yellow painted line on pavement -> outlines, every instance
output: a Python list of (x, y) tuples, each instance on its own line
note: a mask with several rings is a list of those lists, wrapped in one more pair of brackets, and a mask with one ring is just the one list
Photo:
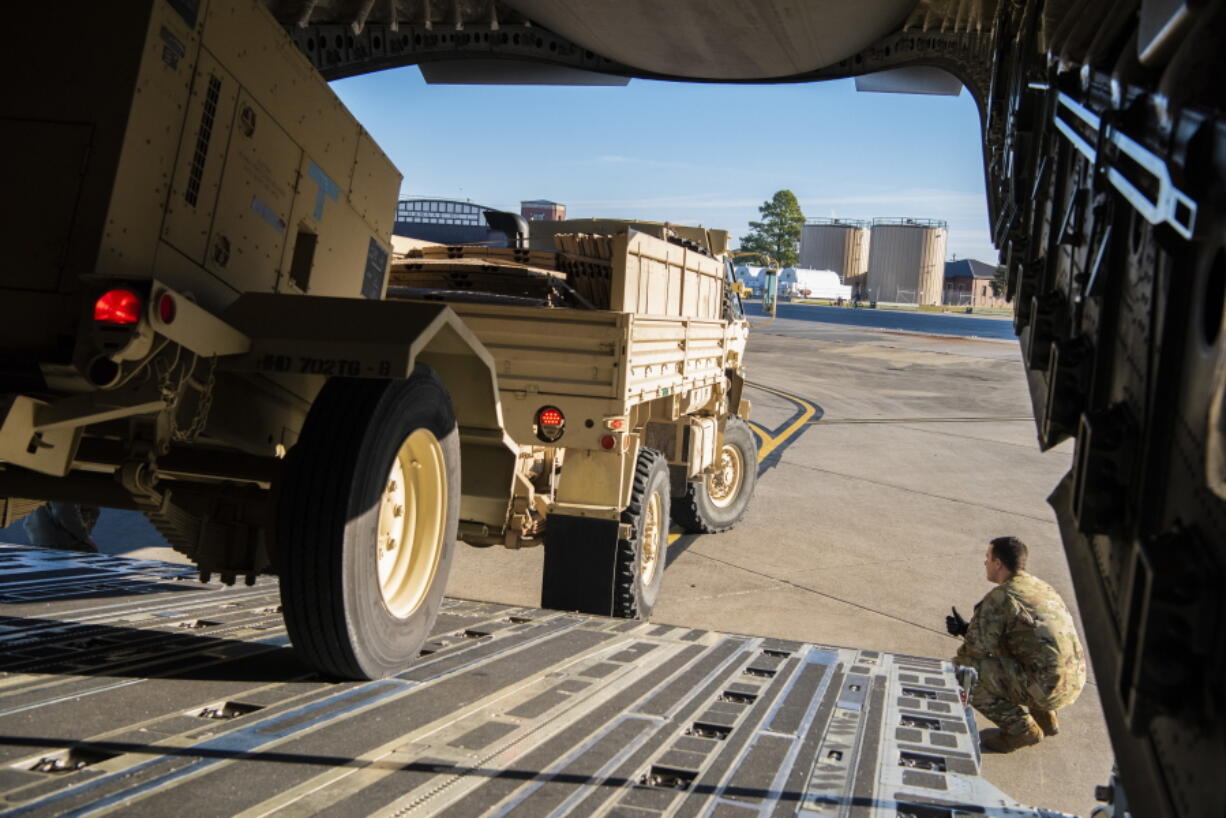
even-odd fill
[(765, 321), (759, 324), (751, 324), (749, 325), (751, 329), (761, 328), (769, 324), (775, 320), (776, 316), (772, 316)]
[(759, 450), (758, 462), (762, 462), (770, 453), (803, 429), (816, 412), (816, 407), (807, 401), (794, 395), (758, 384), (749, 383), (753, 387), (795, 402), (802, 408), (802, 414), (777, 436), (767, 436)]

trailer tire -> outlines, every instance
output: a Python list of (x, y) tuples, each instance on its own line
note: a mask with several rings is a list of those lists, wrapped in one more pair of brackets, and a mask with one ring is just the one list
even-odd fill
[(630, 525), (631, 533), (629, 539), (619, 539), (616, 548), (614, 603), (613, 616), (635, 619), (648, 619), (659, 595), (664, 572), (669, 533), (670, 483), (667, 459), (657, 450), (642, 448), (637, 460), (629, 505), (621, 513), (621, 522)]
[(290, 640), (303, 662), (329, 676), (359, 680), (381, 678), (404, 670), (417, 656), (437, 617), (455, 549), (460, 494), (458, 430), (448, 391), (431, 368), (419, 365), (408, 380), (330, 378), (313, 404), (278, 487), (276, 531), (282, 605)]
[(723, 446), (717, 457), (716, 469), (699, 482), (688, 483), (686, 493), (673, 499), (671, 511), (673, 521), (680, 525), (687, 533), (710, 534), (729, 530), (742, 518), (752, 497), (756, 483), (757, 469), (757, 449), (756, 438), (745, 421), (735, 416), (728, 416), (725, 427)]

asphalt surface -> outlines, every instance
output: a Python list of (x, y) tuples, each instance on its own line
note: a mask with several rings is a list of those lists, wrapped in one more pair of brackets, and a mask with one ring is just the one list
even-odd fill
[[(803, 304), (779, 303), (776, 312), (776, 320), (801, 321), (833, 325), (838, 327), (896, 331), (929, 335), (954, 336), (1004, 340), (1014, 340), (1012, 321), (1008, 317), (959, 314), (916, 312), (897, 310), (821, 306)], [(747, 315), (755, 324), (768, 317), (762, 310), (760, 302), (746, 302), (745, 307)]]
[[(1031, 546), (1031, 571), (1052, 583), (1075, 611), (1075, 603), (1054, 516), (1044, 500), (1071, 464), (1071, 445), (1039, 453), (1016, 342), (834, 324), (825, 316), (863, 315), (876, 319), (976, 322), (975, 326), (1012, 329), (1008, 321), (797, 306), (751, 334), (748, 368), (754, 421), (764, 453), (755, 500), (738, 528), (721, 535), (677, 538), (670, 550), (664, 588), (652, 620), (660, 623), (932, 657), (950, 657), (958, 645), (944, 633), (943, 620), (952, 604), (967, 614), (989, 589), (982, 566), (985, 543), (994, 536), (1016, 534)], [(983, 769), (988, 780), (1022, 802), (1085, 815), (1094, 805), (1093, 788), (1107, 780), (1112, 756), (1093, 680), (1077, 703), (1061, 712), (1062, 734), (1009, 756), (986, 755)], [(448, 588), (449, 596), (517, 605), (539, 603), (541, 551), (460, 547)], [(132, 513), (105, 511), (95, 535), (105, 552), (175, 559), (144, 519)], [(0, 532), (0, 541), (24, 542), (20, 528)]]
[[(1039, 452), (1017, 342), (843, 327), (802, 320), (779, 319), (752, 332), (746, 369), (755, 386), (747, 390), (764, 457), (754, 500), (742, 522), (727, 534), (678, 538), (670, 548), (664, 584), (652, 621), (930, 657), (952, 657), (958, 643), (944, 632), (944, 618), (954, 604), (966, 615), (991, 587), (983, 575), (983, 554), (990, 538), (1012, 534), (1031, 546), (1030, 570), (1052, 584), (1076, 613), (1075, 600), (1057, 527), (1046, 498), (1072, 464), (1072, 446), (1065, 444), (1046, 454)], [(1094, 807), (1094, 786), (1107, 782), (1113, 759), (1093, 679), (1078, 701), (1061, 712), (1061, 734), (1011, 755), (985, 755), (984, 774), (991, 783), (1024, 803), (1084, 815)], [(541, 551), (464, 548), (458, 553), (448, 591), (452, 596), (527, 605), (537, 602), (541, 575)]]

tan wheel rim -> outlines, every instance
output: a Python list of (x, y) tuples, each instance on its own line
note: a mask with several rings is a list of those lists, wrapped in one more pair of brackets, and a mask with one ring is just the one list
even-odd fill
[(383, 601), (390, 612), (398, 618), (407, 618), (420, 606), (434, 583), (443, 549), (447, 503), (447, 480), (444, 456), (439, 440), (428, 429), (417, 429), (403, 442), (389, 471), (380, 503), (376, 545), (378, 578)]
[(650, 585), (658, 566), (660, 547), (661, 532), (663, 525), (663, 509), (659, 492), (653, 492), (650, 496), (646, 507), (640, 549), (640, 577), (643, 585)]
[(730, 444), (725, 444), (720, 451), (719, 457), (706, 479), (707, 494), (713, 505), (720, 508), (724, 508), (732, 504), (738, 495), (744, 478), (744, 459), (739, 448)]

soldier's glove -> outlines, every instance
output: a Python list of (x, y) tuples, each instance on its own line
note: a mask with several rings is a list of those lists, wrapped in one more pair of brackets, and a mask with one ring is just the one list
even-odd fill
[(955, 607), (951, 607), (952, 615), (945, 618), (947, 632), (952, 636), (958, 637), (963, 636), (968, 632), (968, 623), (958, 612)]

